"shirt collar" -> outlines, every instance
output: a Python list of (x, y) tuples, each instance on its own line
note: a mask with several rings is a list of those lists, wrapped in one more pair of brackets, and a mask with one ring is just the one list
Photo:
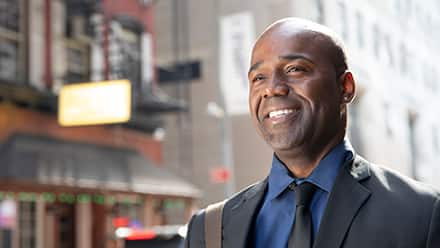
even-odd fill
[(295, 181), (299, 183), (303, 181), (307, 181), (314, 184), (328, 193), (330, 192), (336, 179), (340, 167), (343, 162), (353, 157), (354, 153), (353, 149), (348, 139), (345, 139), (333, 148), (319, 163), (310, 176), (304, 179), (298, 179), (294, 178), (283, 163), (275, 154), (273, 155), (272, 166), (269, 176), (268, 183), (268, 196), (271, 200), (276, 197), (286, 189), (288, 185)]

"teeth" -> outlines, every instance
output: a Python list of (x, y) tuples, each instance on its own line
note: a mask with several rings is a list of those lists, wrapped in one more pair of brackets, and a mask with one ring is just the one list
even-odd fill
[(292, 109), (281, 109), (283, 110), (278, 110), (270, 112), (269, 114), (269, 118), (279, 117), (293, 112), (295, 111)]

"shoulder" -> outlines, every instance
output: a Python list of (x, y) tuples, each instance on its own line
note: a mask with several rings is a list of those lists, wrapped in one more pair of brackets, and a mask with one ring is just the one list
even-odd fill
[(251, 198), (255, 196), (259, 193), (265, 190), (266, 190), (267, 182), (267, 178), (265, 179), (257, 182), (248, 186), (232, 196), (232, 197), (226, 200), (225, 205), (225, 209), (228, 209), (233, 208), (240, 203), (245, 200)]
[(439, 191), (428, 185), (410, 178), (398, 172), (384, 166), (368, 162), (369, 176), (359, 182), (370, 192), (370, 198), (365, 207), (372, 213), (380, 212), (382, 217), (389, 216), (395, 216), (400, 222), (406, 222), (396, 215), (405, 216), (405, 220), (419, 222), (423, 222), (426, 227), (432, 217), (440, 207), (440, 196)]
[(370, 178), (361, 182), (371, 193), (370, 199), (366, 205), (372, 211), (367, 211), (369, 219), (373, 216), (378, 216), (382, 219), (388, 219), (387, 223), (400, 230), (407, 228), (406, 230), (413, 233), (413, 239), (418, 238), (416, 230), (423, 234), (424, 242), (426, 242), (426, 247), (440, 247), (440, 194), (438, 190), (427, 184), (419, 182), (391, 169), (384, 166), (369, 163), (370, 174)]
[(438, 190), (429, 185), (411, 178), (391, 169), (384, 166), (375, 164), (370, 162), (370, 168), (371, 178), (369, 184), (369, 186), (376, 190), (381, 189), (385, 193), (387, 192), (400, 197), (409, 200), (413, 198), (421, 199), (425, 199), (436, 200), (440, 198), (440, 194)]
[[(267, 179), (260, 181), (250, 185), (236, 193), (234, 195), (227, 199), (223, 201), (224, 205), (224, 209), (228, 209), (232, 208), (237, 204), (241, 202), (246, 199), (253, 197), (256, 193), (262, 190), (266, 187), (267, 181)], [(204, 217), (206, 208), (204, 208), (200, 210), (195, 214), (194, 214), (191, 220), (191, 221), (195, 223), (192, 225), (196, 226), (203, 223), (204, 221)], [(211, 205), (221, 203), (219, 202), (211, 204)]]
[[(200, 210), (195, 214), (192, 217), (188, 225), (188, 228), (186, 240), (187, 247), (204, 247), (204, 232), (205, 218), (206, 208)], [(244, 200), (254, 196), (258, 192), (264, 189), (267, 183), (267, 179), (260, 181), (255, 183), (243, 189), (229, 198), (223, 201), (224, 203), (224, 208), (223, 215), (227, 214), (228, 211)], [(217, 202), (216, 205), (221, 202)]]
[(185, 242), (186, 246), (184, 247), (204, 247), (204, 227), (205, 215), (203, 210), (201, 210), (192, 216), (187, 226), (187, 233)]

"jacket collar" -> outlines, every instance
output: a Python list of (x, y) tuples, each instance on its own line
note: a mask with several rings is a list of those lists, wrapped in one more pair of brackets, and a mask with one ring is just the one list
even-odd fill
[[(366, 180), (370, 177), (370, 172), (369, 163), (364, 159), (357, 155), (353, 155), (354, 159), (347, 160), (343, 166), (341, 166), (338, 176), (329, 197), (328, 203), (315, 241), (314, 248), (336, 247), (340, 247), (345, 236), (354, 218), (360, 209), (369, 198), (372, 193), (359, 182)], [(265, 194), (267, 187), (267, 179), (251, 186), (243, 193), (227, 203), (224, 210), (223, 221), (223, 247), (246, 247), (249, 237), (252, 237), (251, 232), (254, 218), (255, 218)]]
[(337, 178), (333, 189), (330, 194), (326, 209), (323, 216), (314, 245), (314, 248), (336, 247), (340, 247), (346, 234), (349, 229), (354, 218), (362, 207), (368, 200), (371, 194), (371, 192), (359, 182), (366, 180), (370, 177), (370, 167), (368, 162), (360, 156), (355, 155), (355, 158), (346, 162), (342, 167)]
[(223, 247), (246, 247), (249, 236), (251, 229), (254, 219), (261, 203), (264, 197), (267, 186), (267, 177), (266, 179), (249, 187), (248, 189), (244, 191), (242, 195), (232, 199), (230, 202), (226, 203), (223, 214)]

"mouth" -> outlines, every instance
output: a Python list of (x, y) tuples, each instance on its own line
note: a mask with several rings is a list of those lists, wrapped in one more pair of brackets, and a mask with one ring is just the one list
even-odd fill
[(269, 112), (267, 116), (272, 119), (272, 118), (276, 118), (286, 115), (296, 112), (296, 109), (280, 109), (282, 110), (277, 110)]
[(263, 118), (273, 122), (280, 122), (289, 118), (297, 115), (300, 111), (300, 109), (298, 108), (284, 108), (280, 109), (277, 109), (269, 111)]

